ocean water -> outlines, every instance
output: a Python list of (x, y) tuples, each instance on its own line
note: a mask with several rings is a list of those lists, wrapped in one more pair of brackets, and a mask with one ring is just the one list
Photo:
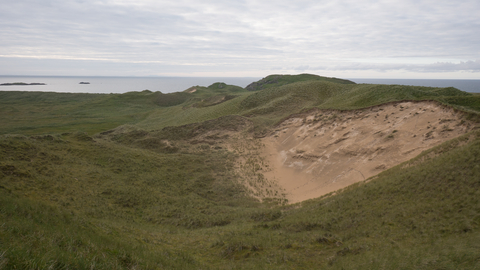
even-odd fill
[[(212, 77), (78, 77), (30, 76), (0, 76), (0, 84), (5, 83), (23, 82), (26, 83), (44, 83), (47, 85), (42, 85), (0, 86), (0, 91), (33, 91), (56, 92), (89, 93), (123, 93), (133, 91), (144, 91), (142, 90), (159, 91), (166, 93), (177, 92), (185, 90), (193, 86), (208, 86), (216, 82), (223, 82), (227, 84), (244, 87), (251, 83), (260, 79), (255, 77), (235, 78), (222, 77), (218, 78)], [(91, 84), (80, 84), (80, 82), (88, 82)]]
[[(151, 91), (160, 91), (164, 93), (179, 92), (187, 89), (192, 86), (208, 86), (216, 82), (222, 82), (233, 85), (244, 87), (252, 82), (260, 80), (262, 78), (248, 77), (233, 78), (223, 77), (76, 77), (40, 76), (0, 76), (0, 84), (5, 83), (23, 82), (26, 83), (44, 83), (47, 85), (7, 86), (0, 86), (0, 91), (34, 91), (57, 92), (88, 93), (123, 93), (133, 91), (142, 91), (147, 89)], [(420, 79), (363, 79), (355, 78), (351, 80), (357, 83), (378, 84), (392, 84), (421, 86), (440, 87), (454, 87), (463, 91), (476, 93), (480, 93), (480, 80), (442, 80)], [(91, 84), (78, 84), (81, 82), (88, 82)]]
[(454, 87), (460, 90), (467, 92), (476, 93), (480, 93), (480, 80), (461, 80), (439, 79), (359, 79), (357, 78), (353, 79), (348, 79), (358, 84), (364, 83), (367, 84), (372, 84), (405, 85), (422, 86), (435, 87)]

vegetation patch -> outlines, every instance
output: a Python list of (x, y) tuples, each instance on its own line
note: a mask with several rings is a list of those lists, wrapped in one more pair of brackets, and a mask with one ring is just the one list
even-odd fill
[[(0, 268), (5, 269), (383, 269), (479, 269), (480, 239), (480, 132), (474, 127), (480, 112), (479, 96), (448, 88), (354, 84), (349, 81), (303, 74), (296, 76), (269, 76), (246, 89), (217, 82), (208, 87), (197, 86), (185, 92), (168, 94), (148, 91), (119, 94), (82, 94), (0, 91), (0, 116), (2, 127), (0, 138)], [(256, 137), (267, 134), (280, 122), (292, 115), (320, 109), (337, 111), (357, 109), (376, 110), (378, 121), (385, 119), (379, 105), (404, 100), (437, 102), (466, 114), (464, 125), (469, 124), (471, 132), (425, 151), (417, 157), (387, 170), (371, 178), (327, 195), (292, 205), (286, 205), (280, 192), (263, 176), (270, 168), (257, 154), (262, 145)], [(352, 121), (347, 117), (318, 111), (315, 117), (304, 122), (330, 125), (339, 121)], [(451, 134), (456, 126), (445, 117), (438, 129), (423, 130), (418, 136), (435, 137)], [(402, 137), (403, 130), (374, 135)], [(308, 148), (302, 148), (296, 154), (308, 159)], [(340, 136), (351, 136), (354, 131), (338, 129)], [(389, 116), (387, 122), (396, 118), (397, 113)], [(411, 117), (422, 116), (422, 109)]]

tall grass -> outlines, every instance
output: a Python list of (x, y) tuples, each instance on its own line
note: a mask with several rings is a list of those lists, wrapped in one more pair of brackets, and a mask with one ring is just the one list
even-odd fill
[[(150, 101), (149, 96), (143, 93), (131, 94), (81, 94), (36, 92), (13, 92), (1, 91), (0, 96), (0, 119), (2, 126), (0, 134), (32, 134), (59, 133), (79, 130), (90, 134), (94, 134), (127, 123), (136, 123), (145, 118), (149, 111), (159, 107)], [(131, 98), (137, 96), (142, 98)]]
[[(0, 269), (335, 269), (480, 269), (480, 134), (477, 130), (424, 152), (417, 157), (367, 180), (326, 196), (294, 205), (276, 205), (269, 202), (261, 203), (249, 195), (235, 169), (238, 154), (225, 148), (222, 142), (231, 133), (260, 135), (289, 115), (313, 108), (347, 110), (403, 100), (434, 100), (470, 113), (472, 119), (478, 116), (480, 101), (477, 96), (451, 88), (341, 84), (323, 80), (288, 79), (255, 92), (219, 83), (198, 88), (196, 92), (171, 95), (147, 91), (113, 95), (59, 94), (51, 93), (0, 92), (0, 118), (3, 133), (0, 137)], [(222, 99), (228, 95), (236, 96), (230, 99)], [(214, 135), (223, 131), (227, 136)]]
[(135, 268), (148, 269), (183, 269), (199, 267), (199, 263), (193, 258), (185, 253), (173, 249), (165, 245), (149, 245), (125, 234), (121, 228), (107, 225), (97, 222), (71, 211), (57, 207), (51, 203), (19, 196), (5, 188), (0, 188), (0, 215), (2, 222), (0, 229), (0, 265), (2, 269), (131, 269)]
[(446, 268), (475, 269), (478, 265), (480, 213), (479, 203), (480, 177), (480, 135), (478, 131), (448, 142), (426, 152), (414, 159), (384, 172), (374, 179), (347, 188), (339, 192), (291, 206), (262, 205), (244, 195), (242, 188), (234, 185), (235, 177), (228, 166), (229, 154), (206, 145), (184, 145), (181, 140), (173, 141), (179, 151), (173, 153), (137, 143), (147, 137), (161, 135), (132, 130), (124, 133), (113, 133), (92, 138), (85, 134), (48, 135), (31, 137), (3, 135), (1, 143), (1, 231), (0, 261), (6, 269), (17, 267), (40, 269), (51, 267), (64, 268), (99, 268), (126, 269), (134, 267), (150, 269), (165, 268), (177, 269), (198, 268), (278, 269), (322, 267), (336, 269), (346, 268), (369, 269), (397, 267), (407, 269), (418, 268), (433, 269)]

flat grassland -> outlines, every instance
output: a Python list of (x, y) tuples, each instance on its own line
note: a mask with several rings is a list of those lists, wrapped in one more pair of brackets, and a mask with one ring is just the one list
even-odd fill
[(179, 93), (165, 94), (147, 91), (104, 95), (25, 92), (0, 92), (0, 269), (480, 269), (480, 133), (479, 128), (480, 96), (450, 88), (374, 85), (357, 85), (345, 80), (304, 74), (296, 76), (271, 75), (245, 88), (218, 83), (205, 87), (196, 86)]

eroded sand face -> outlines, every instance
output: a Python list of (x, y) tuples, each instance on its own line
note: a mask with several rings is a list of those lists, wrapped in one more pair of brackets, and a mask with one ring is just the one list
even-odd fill
[(470, 130), (469, 125), (462, 120), (462, 115), (449, 108), (444, 107), (435, 102), (404, 102), (393, 104), (388, 104), (362, 110), (342, 112), (336, 111), (317, 111), (307, 114), (290, 118), (279, 125), (274, 133), (261, 140), (265, 145), (264, 157), (268, 162), (270, 169), (262, 173), (266, 178), (277, 183), (283, 188), (289, 203), (294, 203), (324, 195), (375, 175), (391, 167), (415, 157), (423, 151), (465, 133)]

